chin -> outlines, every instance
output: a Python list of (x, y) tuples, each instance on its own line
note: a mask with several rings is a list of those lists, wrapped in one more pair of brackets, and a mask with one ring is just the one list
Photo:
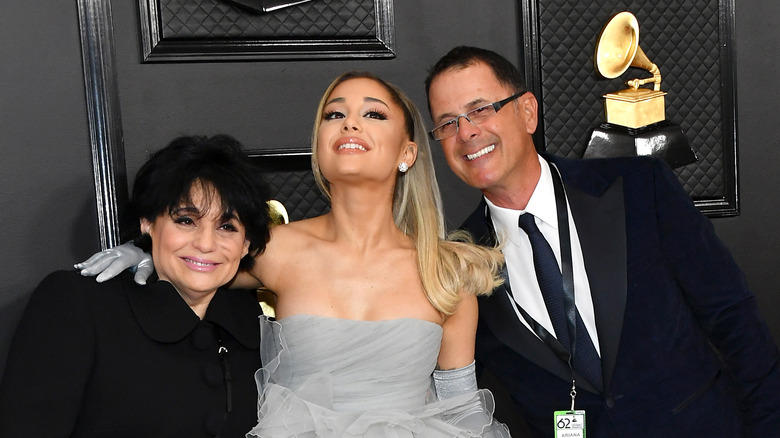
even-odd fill
[(461, 178), (466, 184), (470, 186), (481, 190), (487, 188), (491, 186), (493, 181), (489, 178), (482, 175), (471, 175), (465, 178), (461, 177)]
[(196, 294), (206, 294), (214, 292), (220, 287), (228, 283), (231, 279), (223, 279), (212, 278), (208, 279), (194, 279), (194, 281), (186, 281), (180, 283), (181, 290), (189, 290)]

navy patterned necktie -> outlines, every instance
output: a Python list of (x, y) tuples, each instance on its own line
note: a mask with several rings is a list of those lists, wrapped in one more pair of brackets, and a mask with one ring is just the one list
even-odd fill
[[(549, 315), (552, 322), (556, 337), (566, 350), (570, 352), (571, 346), (568, 328), (565, 315), (564, 302), (563, 280), (561, 272), (552, 249), (549, 244), (536, 225), (532, 214), (526, 213), (519, 216), (519, 226), (528, 235), (533, 253), (533, 261), (538, 283)], [(576, 310), (576, 340), (574, 360), (574, 369), (592, 384), (598, 391), (603, 391), (601, 364), (600, 359), (578, 312)]]

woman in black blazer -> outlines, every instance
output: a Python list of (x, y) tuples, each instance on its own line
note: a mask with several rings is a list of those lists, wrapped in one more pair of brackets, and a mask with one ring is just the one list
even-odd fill
[(253, 291), (221, 290), (242, 267), (247, 269), (268, 241), (267, 187), (241, 151), (240, 144), (229, 136), (209, 137), (181, 137), (154, 155), (138, 172), (129, 211), (140, 226), (141, 236), (136, 242), (154, 254), (155, 276), (148, 286), (137, 286), (130, 273), (99, 284), (75, 271), (59, 271), (47, 276), (34, 292), (15, 334), (0, 389), (0, 437), (241, 437), (256, 423), (256, 387), (253, 375), (260, 366), (258, 316), (261, 312)]

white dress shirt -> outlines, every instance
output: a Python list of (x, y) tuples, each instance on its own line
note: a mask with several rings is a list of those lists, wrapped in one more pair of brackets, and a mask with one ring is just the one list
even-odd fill
[[(555, 198), (551, 171), (546, 161), (540, 155), (541, 176), (525, 210), (514, 210), (496, 206), (486, 199), (495, 231), (505, 257), (513, 298), (529, 315), (551, 333), (555, 333), (542, 296), (534, 268), (532, 250), (528, 236), (518, 225), (519, 215), (526, 213), (534, 214), (536, 224), (552, 248), (559, 266), (561, 256)], [(571, 236), (573, 273), (575, 303), (596, 350), (600, 354), (600, 350), (590, 289), (576, 227), (569, 208), (568, 218)], [(533, 332), (530, 326), (515, 307), (516, 315), (526, 327)]]

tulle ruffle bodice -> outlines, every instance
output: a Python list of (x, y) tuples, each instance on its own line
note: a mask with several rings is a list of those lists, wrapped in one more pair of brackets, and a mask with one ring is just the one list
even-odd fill
[(442, 329), (438, 324), (418, 319), (400, 319), (381, 321), (361, 321), (305, 315), (295, 315), (276, 321), (261, 316), (261, 355), (264, 366), (256, 374), (259, 395), (258, 425), (247, 436), (268, 437), (445, 437), (509, 436), (502, 424), (492, 422), (493, 396), (485, 389), (442, 401), (436, 401), (431, 388), (431, 374), (436, 364), (442, 337)]

